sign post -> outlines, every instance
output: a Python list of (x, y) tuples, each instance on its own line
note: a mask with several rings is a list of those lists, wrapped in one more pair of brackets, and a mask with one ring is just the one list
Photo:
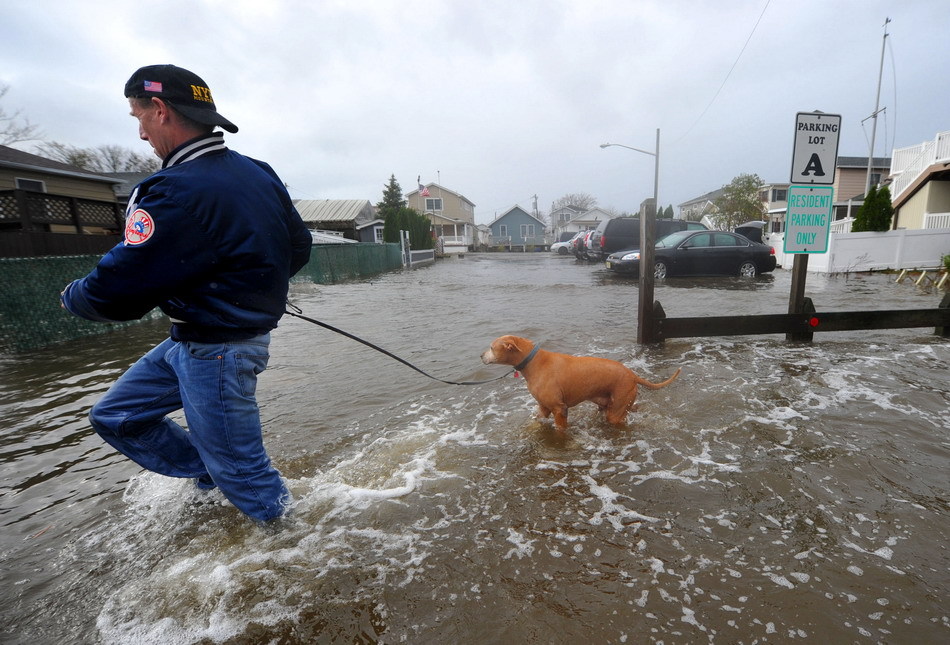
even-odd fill
[[(792, 314), (803, 313), (813, 308), (809, 299), (804, 296), (809, 253), (827, 253), (831, 221), (833, 217), (833, 186), (836, 169), (841, 116), (817, 111), (809, 113), (797, 112), (794, 141), (788, 204), (786, 214), (785, 253), (795, 254), (788, 312)], [(787, 334), (787, 340), (811, 340), (811, 333)]]

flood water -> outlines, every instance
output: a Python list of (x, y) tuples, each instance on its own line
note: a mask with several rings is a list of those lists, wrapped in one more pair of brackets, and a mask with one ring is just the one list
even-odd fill
[[(86, 422), (87, 410), (128, 365), (165, 336), (160, 321), (39, 351), (0, 358), (0, 561), (0, 643), (786, 643), (950, 643), (950, 343), (925, 329), (816, 335), (813, 344), (787, 344), (783, 336), (677, 339), (648, 349), (635, 344), (637, 285), (571, 259), (518, 253), (473, 255), (359, 282), (334, 285), (294, 284), (291, 296), (306, 314), (367, 338), (443, 379), (477, 380), (505, 373), (504, 367), (481, 365), (479, 357), (493, 338), (509, 333), (532, 338), (551, 350), (619, 359), (647, 379), (663, 380), (681, 366), (681, 378), (661, 391), (640, 391), (639, 406), (624, 431), (605, 426), (591, 403), (572, 410), (567, 438), (533, 417), (534, 404), (522, 380), (511, 377), (476, 386), (441, 385), (355, 342), (286, 316), (273, 336), (271, 363), (258, 388), (268, 450), (296, 497), (292, 516), (277, 530), (258, 528), (215, 493), (199, 492), (191, 482), (145, 473), (100, 441)], [(655, 292), (669, 316), (785, 313), (791, 276), (782, 270), (756, 279), (667, 280)], [(847, 277), (809, 276), (806, 291), (820, 311), (936, 307), (941, 295), (878, 274)]]

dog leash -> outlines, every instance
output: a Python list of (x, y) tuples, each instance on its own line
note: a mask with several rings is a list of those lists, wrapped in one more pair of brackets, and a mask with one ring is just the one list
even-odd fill
[(423, 375), (431, 379), (445, 384), (456, 385), (477, 385), (491, 382), (515, 374), (514, 370), (501, 376), (479, 381), (454, 381), (441, 379), (431, 375), (407, 361), (380, 347), (355, 335), (324, 322), (305, 316), (299, 307), (288, 302), (285, 313), (349, 338), (379, 352), (384, 354)]

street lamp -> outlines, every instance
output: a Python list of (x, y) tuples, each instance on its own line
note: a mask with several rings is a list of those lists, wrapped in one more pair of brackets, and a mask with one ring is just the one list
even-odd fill
[(638, 342), (642, 344), (656, 341), (653, 311), (654, 307), (654, 286), (655, 282), (654, 271), (654, 263), (655, 221), (658, 204), (659, 153), (660, 149), (660, 128), (656, 129), (656, 146), (653, 152), (622, 144), (612, 143), (605, 143), (600, 145), (601, 149), (609, 147), (621, 147), (654, 157), (655, 165), (654, 180), (653, 209), (647, 208), (646, 212), (640, 221), (640, 264), (639, 287), (638, 316)]

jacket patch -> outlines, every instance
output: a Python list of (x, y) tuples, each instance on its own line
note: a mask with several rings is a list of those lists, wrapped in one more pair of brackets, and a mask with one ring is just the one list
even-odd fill
[(153, 236), (155, 229), (155, 224), (153, 219), (145, 210), (137, 209), (127, 218), (125, 233), (125, 245), (141, 245)]

